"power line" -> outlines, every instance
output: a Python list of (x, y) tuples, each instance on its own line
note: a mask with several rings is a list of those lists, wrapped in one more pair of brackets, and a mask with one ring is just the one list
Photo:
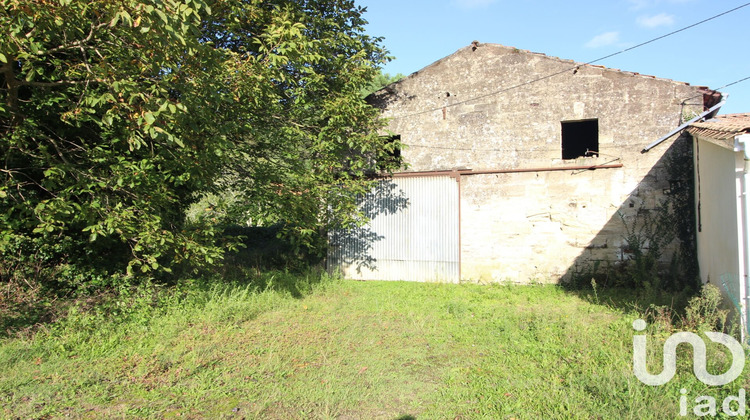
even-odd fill
[[(746, 80), (750, 80), (750, 76), (749, 76), (724, 85), (713, 90), (718, 91), (719, 91), (733, 85), (746, 81)], [(686, 104), (689, 100), (697, 98), (704, 96), (701, 94), (684, 99), (682, 103)]]
[(552, 148), (523, 149), (517, 148), (484, 148), (462, 147), (440, 146), (426, 145), (406, 143), (401, 143), (406, 146), (417, 148), (437, 149), (444, 150), (462, 151), (481, 152), (502, 152), (506, 153), (515, 152), (550, 152), (559, 151), (559, 148), (550, 149)]
[(733, 82), (727, 84), (720, 87), (716, 89), (717, 91), (728, 87), (745, 81), (748, 80), (750, 80), (750, 76), (743, 78)]
[(750, 3), (747, 3), (708, 18), (698, 22), (679, 29), (661, 36), (652, 39), (628, 48), (622, 50), (587, 63), (585, 64), (591, 64), (623, 53), (646, 45), (684, 31), (700, 25), (728, 14), (750, 5)]
[[(652, 43), (708, 22), (748, 6), (750, 6), (750, 1), (734, 8), (663, 35), (613, 53), (582, 64), (578, 64), (569, 68), (515, 85), (471, 98), (449, 104), (444, 106), (408, 114), (390, 117), (392, 119), (403, 118), (441, 110), (444, 108), (452, 107), (499, 94), (521, 87), (545, 80), (578, 68), (583, 65), (590, 65)], [(748, 77), (721, 87), (724, 88), (743, 81), (750, 78)]]
[[(557, 151), (560, 149), (520, 149), (516, 148), (500, 149), (486, 149), (467, 147), (454, 147), (438, 146), (403, 143), (406, 146), (420, 148), (439, 149), (446, 150), (461, 151), (484, 152), (505, 152), (503, 153), (512, 152), (548, 152)], [(714, 90), (717, 91), (745, 81), (750, 80), (750, 76), (749, 76), (724, 85)], [(684, 102), (701, 96), (703, 95), (698, 95), (686, 99)], [(409, 114), (413, 116), (417, 114)], [(612, 157), (616, 156), (606, 155)]]

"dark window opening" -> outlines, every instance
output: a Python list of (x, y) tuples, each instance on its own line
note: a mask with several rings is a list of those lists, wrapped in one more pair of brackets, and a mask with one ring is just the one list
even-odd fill
[(562, 159), (574, 159), (580, 157), (585, 157), (598, 156), (598, 119), (590, 120), (567, 122), (562, 122)]
[(401, 150), (398, 144), (400, 143), (401, 137), (400, 135), (395, 135), (384, 138), (385, 142), (388, 156), (387, 160), (382, 160), (378, 162), (378, 166), (380, 170), (385, 170), (388, 164), (394, 164), (400, 167), (402, 162), (401, 157)]

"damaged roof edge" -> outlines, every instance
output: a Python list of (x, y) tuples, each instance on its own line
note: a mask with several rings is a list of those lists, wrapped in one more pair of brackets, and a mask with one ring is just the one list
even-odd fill
[(707, 117), (713, 117), (726, 102), (729, 95), (727, 94), (722, 94), (721, 99), (718, 104), (717, 104), (690, 120), (684, 123), (667, 134), (644, 148), (640, 153), (646, 153), (669, 138), (685, 129), (692, 124)]

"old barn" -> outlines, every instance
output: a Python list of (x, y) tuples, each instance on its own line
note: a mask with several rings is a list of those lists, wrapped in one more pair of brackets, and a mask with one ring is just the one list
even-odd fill
[[(675, 168), (675, 161), (692, 165), (691, 140), (679, 131), (692, 117), (708, 117), (715, 113), (722, 96), (715, 91), (681, 82), (571, 61), (500, 45), (473, 43), (368, 97), (389, 121), (387, 136), (398, 137), (405, 146), (400, 153), (408, 168), (384, 180), (362, 203), (372, 221), (362, 229), (332, 233), (328, 264), (350, 278), (417, 281), (558, 282), (599, 264), (617, 263), (631, 255), (626, 236), (652, 222), (674, 194), (692, 189), (691, 170)], [(663, 253), (666, 259), (680, 246), (678, 240), (670, 241)]]

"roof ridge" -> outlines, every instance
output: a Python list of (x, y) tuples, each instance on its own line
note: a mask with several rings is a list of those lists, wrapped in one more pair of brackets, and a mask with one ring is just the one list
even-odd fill
[(597, 64), (593, 64), (593, 62), (581, 62), (571, 59), (567, 59), (547, 54), (505, 45), (497, 43), (482, 43), (474, 40), (469, 46), (462, 47), (450, 54), (437, 60), (426, 66), (408, 75), (408, 77), (416, 75), (433, 66), (438, 64), (455, 55), (470, 49), (473, 51), (483, 47), (491, 47), (500, 48), (526, 54), (535, 55), (565, 63), (572, 64), (571, 69), (582, 66), (587, 66), (601, 69), (649, 79), (658, 80), (696, 87), (710, 89), (704, 86), (691, 85), (690, 83), (667, 78), (660, 77), (606, 66)]

